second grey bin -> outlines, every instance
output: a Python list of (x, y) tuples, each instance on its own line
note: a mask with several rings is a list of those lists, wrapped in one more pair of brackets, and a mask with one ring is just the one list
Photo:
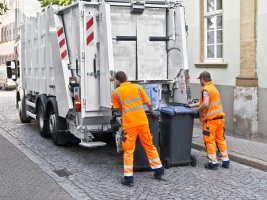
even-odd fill
[(160, 113), (161, 111), (160, 135), (160, 157), (165, 168), (168, 168), (172, 166), (179, 165), (186, 165), (190, 164), (195, 167), (196, 163), (196, 159), (195, 156), (191, 155), (191, 149), (193, 129), (194, 119), (194, 114), (192, 109), (181, 106), (171, 106), (169, 107), (161, 108)]

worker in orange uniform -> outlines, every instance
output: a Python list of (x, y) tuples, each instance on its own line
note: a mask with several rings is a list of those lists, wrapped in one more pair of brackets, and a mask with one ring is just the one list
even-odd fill
[(217, 170), (219, 165), (217, 160), (216, 153), (216, 144), (218, 148), (221, 155), (222, 167), (229, 168), (230, 162), (227, 151), (227, 145), (224, 136), (224, 117), (225, 115), (223, 111), (223, 107), (221, 103), (220, 95), (218, 91), (212, 82), (210, 73), (204, 70), (199, 76), (201, 86), (203, 86), (201, 91), (200, 100), (199, 102), (188, 105), (191, 107), (199, 107), (196, 109), (194, 109), (195, 113), (199, 113), (199, 119), (203, 124), (203, 139), (205, 143), (209, 162), (205, 164), (205, 168), (211, 169), (213, 170)]
[(161, 179), (164, 174), (164, 168), (161, 162), (156, 148), (153, 144), (153, 137), (150, 132), (147, 116), (143, 107), (143, 103), (145, 103), (150, 111), (153, 115), (157, 116), (157, 112), (153, 111), (152, 105), (146, 93), (141, 85), (131, 83), (127, 82), (127, 78), (126, 74), (122, 71), (118, 71), (115, 76), (117, 83), (120, 86), (112, 92), (112, 100), (114, 109), (119, 109), (122, 114), (122, 129), (124, 132), (122, 140), (122, 148), (124, 152), (123, 158), (124, 170), (124, 177), (121, 181), (122, 185), (133, 186), (133, 158), (134, 152), (136, 145), (136, 140), (137, 136), (138, 136), (148, 158), (150, 166), (155, 171), (153, 176), (157, 179)]

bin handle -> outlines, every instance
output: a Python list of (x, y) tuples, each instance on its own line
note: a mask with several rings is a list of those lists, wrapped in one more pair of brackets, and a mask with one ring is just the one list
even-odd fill
[(159, 91), (155, 88), (157, 87), (153, 87), (154, 92), (158, 92)]

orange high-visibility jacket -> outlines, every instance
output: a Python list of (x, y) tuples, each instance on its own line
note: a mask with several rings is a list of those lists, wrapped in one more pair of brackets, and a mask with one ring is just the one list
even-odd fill
[(125, 130), (138, 126), (148, 124), (148, 120), (145, 111), (143, 107), (143, 103), (147, 103), (149, 100), (149, 98), (141, 85), (135, 84), (133, 84), (129, 82), (124, 82), (126, 83), (123, 83), (117, 88), (112, 92), (112, 98), (113, 108), (120, 108), (122, 112), (122, 129)]
[(210, 98), (209, 107), (199, 112), (199, 118), (201, 122), (214, 119), (216, 118), (223, 117), (225, 116), (221, 102), (219, 93), (217, 89), (213, 84), (212, 82), (207, 82), (203, 87), (201, 91), (200, 102), (200, 106), (203, 102), (203, 91), (206, 90), (209, 94)]

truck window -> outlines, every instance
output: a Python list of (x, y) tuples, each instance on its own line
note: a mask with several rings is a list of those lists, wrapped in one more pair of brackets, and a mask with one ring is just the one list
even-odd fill
[(9, 79), (12, 78), (12, 71), (11, 67), (7, 67), (7, 76)]

